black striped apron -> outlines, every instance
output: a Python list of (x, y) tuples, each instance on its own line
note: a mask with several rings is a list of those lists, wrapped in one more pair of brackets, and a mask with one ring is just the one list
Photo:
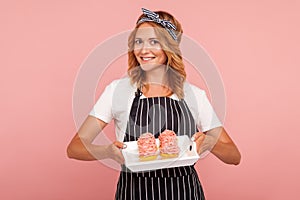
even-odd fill
[[(195, 169), (193, 165), (189, 166), (153, 170), (144, 172), (132, 172), (123, 165), (117, 185), (117, 190), (115, 195), (115, 199), (122, 200), (175, 200), (179, 199), (184, 200), (189, 200), (193, 199), (198, 200), (203, 200), (205, 199), (202, 187)], [(147, 132), (153, 133), (156, 139), (165, 129), (173, 130), (178, 135), (182, 135), (186, 134), (190, 137), (196, 132), (198, 131), (193, 117), (184, 100), (177, 101), (167, 97), (162, 97), (140, 98), (141, 94), (138, 90), (131, 107), (129, 120), (127, 126), (124, 142), (131, 141), (136, 141), (140, 134)]]

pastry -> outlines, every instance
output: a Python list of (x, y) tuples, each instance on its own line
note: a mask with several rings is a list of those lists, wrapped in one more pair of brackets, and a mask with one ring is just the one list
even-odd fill
[(177, 137), (174, 131), (169, 130), (165, 130), (165, 131), (161, 133), (159, 137), (160, 144), (159, 151), (160, 149), (160, 154), (162, 157), (163, 158), (173, 158), (178, 157), (180, 149), (179, 150), (178, 144)]
[(154, 134), (148, 133), (144, 133), (138, 138), (137, 142), (139, 154), (139, 159), (142, 161), (146, 161), (155, 160), (157, 157), (157, 148), (156, 141), (153, 135)]

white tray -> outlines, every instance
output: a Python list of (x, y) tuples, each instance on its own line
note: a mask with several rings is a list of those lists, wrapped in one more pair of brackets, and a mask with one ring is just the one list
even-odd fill
[[(192, 149), (190, 152), (189, 147), (191, 143), (189, 137), (186, 135), (182, 136), (177, 136), (178, 140), (178, 145), (180, 149), (179, 157), (175, 158), (161, 158), (161, 157), (158, 150), (158, 156), (156, 160), (146, 161), (140, 161), (139, 158), (138, 150), (137, 141), (127, 142), (124, 143), (128, 146), (124, 149), (122, 151), (123, 157), (124, 155), (125, 163), (126, 167), (130, 169), (133, 172), (153, 170), (158, 169), (176, 167), (190, 165), (194, 164), (199, 158), (199, 156), (196, 150), (196, 144), (194, 141), (192, 144)], [(159, 141), (160, 140), (156, 139), (156, 143), (159, 148)]]

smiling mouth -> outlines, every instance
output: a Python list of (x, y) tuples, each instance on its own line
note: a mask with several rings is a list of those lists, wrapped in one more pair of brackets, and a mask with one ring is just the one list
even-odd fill
[(153, 60), (155, 57), (141, 57), (142, 60), (145, 61)]

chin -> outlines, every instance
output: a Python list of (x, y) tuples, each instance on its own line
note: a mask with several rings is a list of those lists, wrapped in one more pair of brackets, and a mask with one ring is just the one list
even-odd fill
[(160, 64), (152, 64), (148, 63), (150, 64), (140, 64), (141, 67), (143, 71), (148, 72), (146, 71), (150, 71), (157, 68), (161, 66)]

